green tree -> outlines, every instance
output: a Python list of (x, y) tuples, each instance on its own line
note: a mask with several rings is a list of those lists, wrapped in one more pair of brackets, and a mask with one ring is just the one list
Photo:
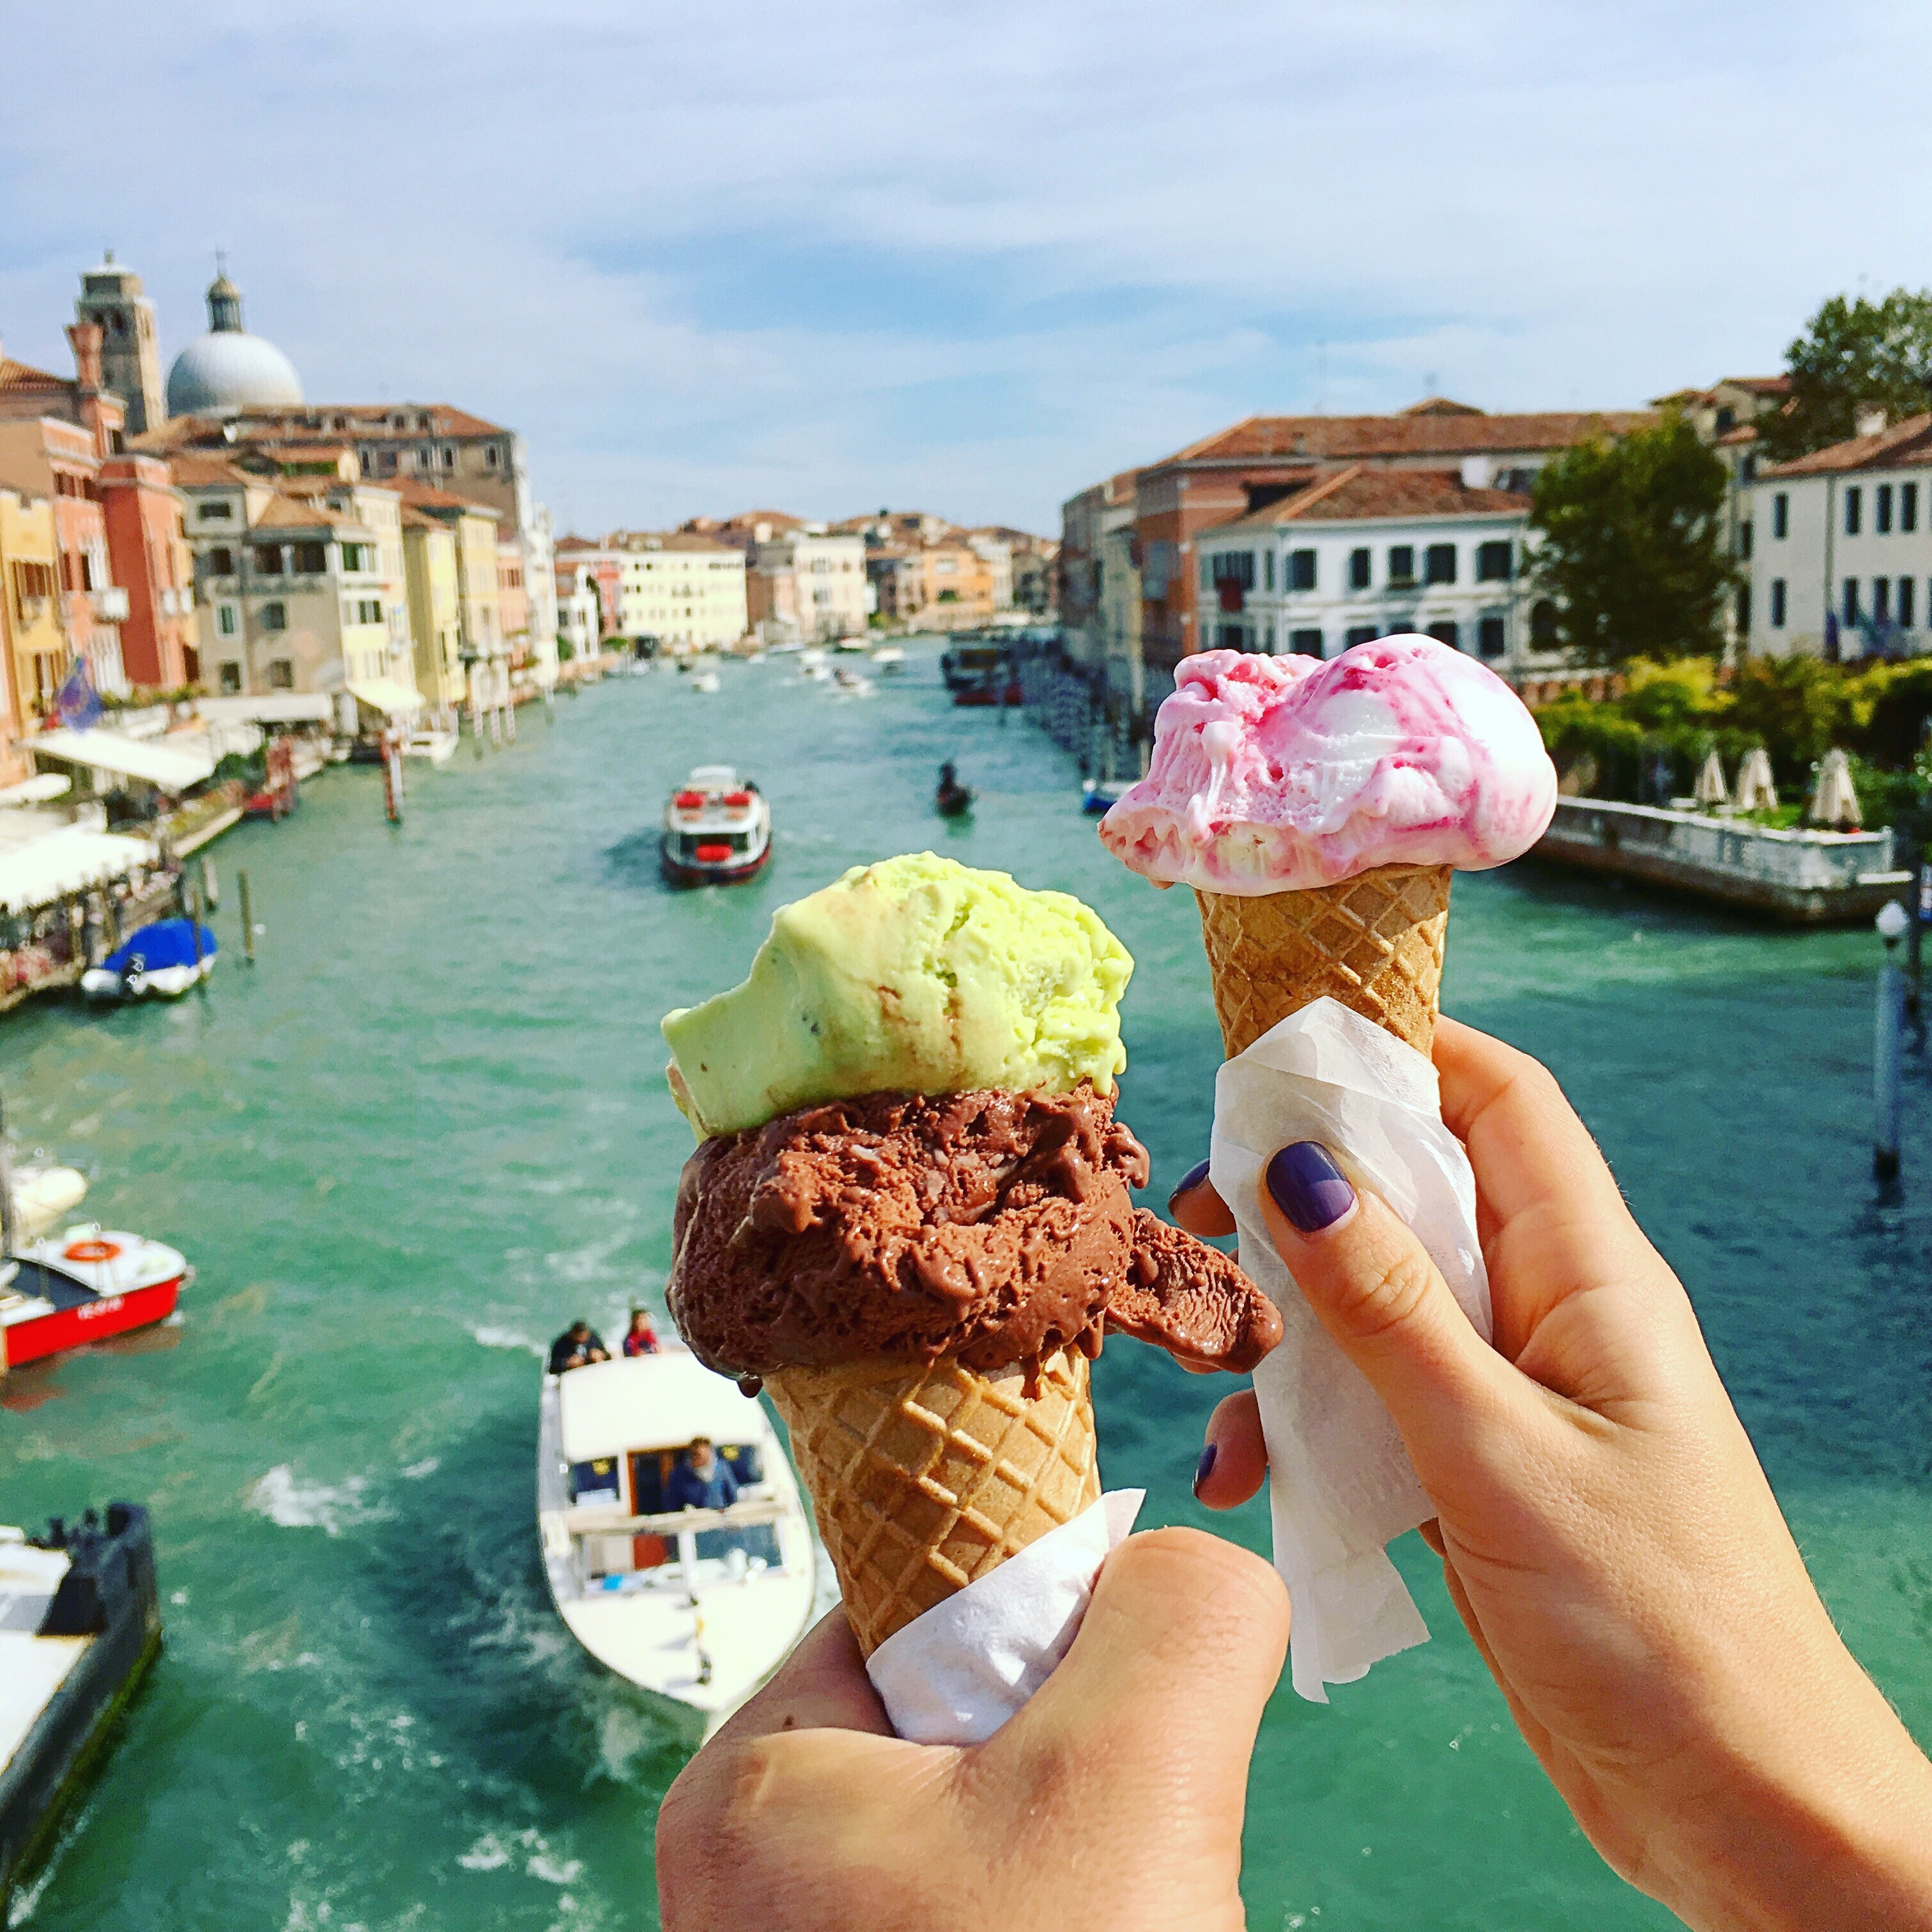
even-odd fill
[(1720, 544), (1720, 519), (1726, 491), (1726, 470), (1685, 420), (1673, 410), (1656, 426), (1615, 441), (1600, 436), (1573, 446), (1536, 478), (1530, 525), (1542, 538), (1530, 566), (1533, 587), (1554, 604), (1554, 642), (1570, 645), (1592, 663), (1612, 663), (1636, 657), (1661, 659), (1720, 652), (1724, 609), (1739, 580)]
[(1836, 296), (1824, 302), (1786, 352), (1792, 389), (1787, 408), (1757, 419), (1760, 447), (1772, 460), (1787, 460), (1855, 436), (1858, 410), (1866, 405), (1882, 407), (1894, 422), (1932, 408), (1932, 291), (1898, 288), (1877, 302)]

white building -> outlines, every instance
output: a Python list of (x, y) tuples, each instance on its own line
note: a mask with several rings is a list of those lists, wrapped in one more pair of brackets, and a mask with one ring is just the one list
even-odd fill
[[(1200, 574), (1197, 594), (1204, 646), (1332, 657), (1351, 645), (1388, 634), (1420, 631), (1502, 668), (1522, 669), (1554, 658), (1534, 649), (1521, 582), (1531, 498), (1520, 492), (1492, 488), (1485, 459), (1472, 458), (1458, 470), (1398, 470), (1352, 465), (1251, 514), (1202, 530), (1196, 538)], [(1534, 626), (1547, 636), (1554, 611), (1540, 611)]]
[(554, 524), (548, 508), (538, 505), (530, 526), (520, 533), (524, 582), (528, 605), (528, 636), (531, 670), (539, 688), (554, 688), (558, 677), (560, 622), (554, 546)]
[(1876, 651), (1912, 652), (1932, 648), (1932, 415), (1918, 415), (1888, 429), (1875, 417), (1860, 424), (1866, 434), (1760, 473), (1751, 486), (1750, 521), (1743, 526), (1750, 578), (1748, 647), (1759, 655), (1853, 658)]
[(560, 645), (568, 644), (572, 658), (580, 661), (600, 654), (602, 607), (593, 570), (588, 566), (566, 566), (558, 572), (554, 598)]
[(654, 639), (660, 646), (678, 652), (722, 649), (736, 644), (748, 631), (746, 557), (742, 551), (694, 533), (619, 532), (606, 539), (605, 549), (614, 555), (617, 566), (618, 633), (628, 638)]
[(794, 640), (818, 642), (864, 634), (874, 599), (867, 572), (865, 541), (857, 535), (832, 534), (801, 526), (754, 543), (750, 554), (748, 593), (752, 618), (767, 644)]

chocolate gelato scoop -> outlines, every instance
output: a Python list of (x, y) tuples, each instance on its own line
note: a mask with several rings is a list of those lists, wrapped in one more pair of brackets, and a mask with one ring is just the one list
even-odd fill
[(763, 1126), (707, 1140), (687, 1162), (680, 1188), (668, 1301), (683, 1336), (709, 1366), (748, 1380), (784, 1367), (826, 1366), (879, 1356), (953, 1357), (982, 1374), (1040, 1360), (1069, 1345), (1096, 1354), (1107, 1319), (1200, 1366), (1250, 1370), (1281, 1334), (1277, 1311), (1227, 1257), (1132, 1205), (1127, 1192), (1148, 1178), (1146, 1150), (1112, 1116), (1112, 1101), (1084, 1085), (1066, 1094), (985, 1090), (937, 1097), (885, 1092), (801, 1108)]

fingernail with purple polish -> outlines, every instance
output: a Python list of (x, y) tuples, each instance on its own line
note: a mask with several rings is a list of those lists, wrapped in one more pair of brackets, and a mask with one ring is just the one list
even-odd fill
[(1204, 1447), (1199, 1458), (1193, 1480), (1193, 1490), (1198, 1496), (1203, 1485), (1211, 1474), (1217, 1458), (1217, 1445), (1210, 1441)]
[(1170, 1210), (1180, 1197), (1198, 1186), (1209, 1178), (1210, 1162), (1204, 1159), (1190, 1169), (1177, 1184), (1168, 1198)]
[(1324, 1147), (1316, 1141), (1306, 1141), (1283, 1148), (1270, 1160), (1265, 1174), (1269, 1194), (1292, 1224), (1304, 1234), (1317, 1234), (1341, 1220), (1355, 1204), (1355, 1192)]

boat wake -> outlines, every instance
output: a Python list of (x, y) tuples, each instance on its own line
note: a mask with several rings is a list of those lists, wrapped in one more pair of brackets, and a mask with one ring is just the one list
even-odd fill
[(280, 1527), (320, 1529), (330, 1537), (339, 1536), (345, 1528), (388, 1520), (393, 1512), (381, 1504), (366, 1500), (368, 1479), (355, 1476), (336, 1486), (298, 1480), (290, 1464), (272, 1467), (248, 1492), (248, 1505)]

